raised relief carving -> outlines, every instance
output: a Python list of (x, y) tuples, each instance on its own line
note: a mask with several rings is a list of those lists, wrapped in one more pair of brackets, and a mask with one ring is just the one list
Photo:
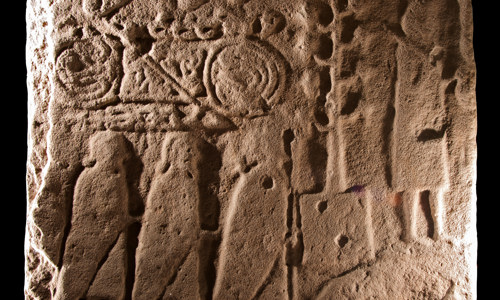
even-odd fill
[(156, 101), (196, 103), (196, 98), (206, 96), (206, 88), (203, 84), (203, 71), (207, 54), (210, 48), (210, 43), (198, 44), (202, 41), (212, 42), (223, 37), (223, 25), (226, 14), (220, 9), (211, 6), (210, 8), (208, 3), (202, 8), (179, 15), (168, 11), (158, 13), (154, 21), (142, 29), (149, 31), (145, 35), (150, 36), (151, 46), (142, 52), (135, 49), (125, 50), (125, 74), (121, 92), (124, 101)]
[[(262, 118), (255, 120), (262, 125), (248, 130), (245, 134), (248, 139), (241, 145), (235, 145), (234, 153), (225, 153), (239, 160), (234, 167), (236, 181), (229, 196), (229, 201), (223, 223), (221, 247), (214, 290), (214, 299), (252, 299), (261, 297), (280, 298), (284, 297), (283, 292), (286, 288), (286, 279), (283, 262), (284, 256), (284, 232), (286, 224), (285, 216), (287, 199), (289, 193), (287, 175), (280, 161), (284, 150), (280, 145), (280, 132), (273, 126), (264, 127)], [(238, 152), (238, 146), (252, 151)], [(249, 141), (257, 142), (258, 147), (248, 145)]]
[(220, 133), (237, 128), (232, 121), (220, 114), (195, 104), (185, 105), (163, 105), (147, 104), (138, 106), (133, 104), (126, 104), (124, 105), (110, 106), (105, 109), (103, 116), (99, 115), (104, 121), (104, 127), (109, 130), (118, 131), (141, 132), (154, 132), (158, 131), (162, 132), (178, 130), (187, 130), (204, 131), (210, 133)]
[(83, 108), (90, 109), (99, 108), (117, 101), (116, 91), (119, 86), (121, 74), (121, 45), (117, 40), (105, 35), (93, 35), (80, 40), (76, 40), (69, 46), (61, 51), (57, 58), (56, 67), (56, 72), (58, 81), (66, 93), (71, 97), (73, 104)]
[(103, 17), (109, 14), (130, 2), (132, 0), (83, 0), (82, 3), (83, 10), (89, 15), (94, 16)]
[(212, 8), (188, 12), (182, 19), (174, 21), (173, 26), (173, 37), (184, 41), (191, 41), (214, 40), (221, 38), (224, 33), (223, 28), (223, 24), (226, 14), (220, 9), (214, 7)]
[(202, 81), (203, 75), (203, 68), (207, 54), (205, 50), (197, 48), (188, 49), (188, 48), (183, 51), (171, 54), (168, 58), (161, 60), (160, 64), (174, 79), (181, 86), (193, 97), (206, 95), (206, 91)]
[[(407, 12), (402, 19), (402, 29), (407, 32), (407, 40), (401, 42), (407, 47), (399, 47), (398, 54), (402, 61), (399, 78), (395, 136), (395, 156), (393, 166), (395, 170), (394, 183), (397, 190), (402, 192), (405, 212), (405, 232), (403, 237), (406, 241), (423, 237), (438, 239), (443, 235), (443, 196), (449, 185), (448, 166), (447, 136), (450, 119), (447, 114), (448, 106), (453, 104), (447, 101), (448, 95), (453, 92), (447, 88), (455, 81), (448, 79), (454, 76), (456, 65), (446, 63), (447, 57), (456, 55), (456, 41), (443, 40), (441, 31), (425, 36), (407, 27), (408, 22), (419, 22), (423, 26), (434, 21), (427, 18), (420, 19), (422, 15), (432, 14), (447, 11), (451, 14), (458, 14), (458, 8), (455, 1), (445, 1), (434, 5), (426, 3), (410, 4)], [(460, 31), (452, 22), (443, 20), (443, 28), (447, 28), (453, 36)], [(418, 62), (406, 59), (415, 55), (427, 57)], [(411, 68), (419, 70), (416, 75), (410, 76), (410, 72), (403, 72)], [(425, 73), (421, 72), (422, 67), (429, 71)], [(396, 162), (404, 160), (405, 166)], [(416, 153), (426, 153), (425, 157)]]
[(453, 294), (457, 298), (472, 299), (471, 265), (456, 266), (472, 251), (459, 220), (469, 220), (474, 155), (473, 132), (475, 120), (464, 95), (473, 95), (467, 88), (473, 65), (465, 56), (470, 29), (465, 29), (470, 8), (461, 0), (404, 1), (315, 0), (311, 1), (203, 0), (63, 0), (46, 5), (53, 15), (51, 39), (53, 96), (48, 97), (48, 136), (39, 138), (47, 142), (46, 167), (31, 168), (40, 181), (30, 196), (27, 261), (29, 297), (40, 299), (350, 299), (372, 298), (441, 299)]
[(128, 207), (128, 191), (125, 170), (123, 163), (128, 154), (124, 137), (120, 134), (109, 132), (103, 132), (93, 136), (90, 142), (90, 154), (87, 168), (83, 170), (76, 183), (72, 208), (71, 224), (65, 244), (65, 248), (56, 292), (55, 299), (79, 299), (85, 296), (96, 273), (101, 266), (102, 262), (120, 238), (120, 234), (129, 222)]
[(208, 88), (208, 94), (215, 105), (228, 115), (253, 117), (267, 113), (279, 100), (280, 95), (285, 87), (285, 67), (284, 63), (277, 54), (269, 50), (262, 44), (255, 42), (243, 41), (237, 44), (228, 45), (217, 51), (210, 56), (204, 78)]
[[(195, 251), (198, 237), (200, 233), (200, 221), (198, 217), (198, 204), (201, 200), (198, 188), (200, 179), (199, 174), (201, 155), (200, 140), (187, 134), (168, 134), (165, 139), (162, 151), (162, 157), (153, 180), (146, 204), (137, 253), (136, 279), (133, 294), (134, 299), (158, 299), (168, 295), (171, 285), (175, 285), (177, 280), (182, 281), (189, 280), (195, 286), (197, 270)], [(184, 269), (189, 270), (181, 277), (178, 272)], [(182, 210), (182, 215), (178, 210)]]
[(286, 24), (286, 19), (283, 14), (278, 11), (274, 10), (267, 10), (262, 14), (261, 14), (254, 20), (252, 24), (250, 33), (258, 36), (259, 38), (264, 40), (268, 38), (268, 37), (281, 31), (285, 28)]

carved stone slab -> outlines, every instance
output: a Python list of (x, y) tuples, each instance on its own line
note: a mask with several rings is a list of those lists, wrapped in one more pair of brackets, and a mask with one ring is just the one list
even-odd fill
[(476, 141), (475, 67), (473, 59), (471, 5), (470, 0), (154, 0), (30, 0), (27, 10), (28, 30), (27, 53), (29, 101), (28, 216), (26, 243), (25, 299), (395, 299), (474, 299), (476, 276), (475, 185)]

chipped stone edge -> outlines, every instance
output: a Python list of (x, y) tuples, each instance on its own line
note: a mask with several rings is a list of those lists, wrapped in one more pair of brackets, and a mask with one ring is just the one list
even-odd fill
[(54, 60), (52, 39), (50, 38), (53, 28), (53, 23), (51, 11), (55, 0), (27, 0), (25, 13), (26, 29), (26, 40), (25, 51), (27, 76), (26, 80), (27, 88), (28, 131), (27, 146), (26, 179), (26, 219), (24, 248), (25, 262), (25, 272), (24, 289), (25, 299), (40, 299), (44, 296), (51, 293), (52, 280), (57, 269), (54, 265), (46, 256), (43, 250), (37, 247), (37, 241), (42, 234), (32, 219), (32, 211), (38, 206), (37, 195), (44, 184), (44, 175), (50, 160), (48, 148), (51, 123), (49, 119), (48, 108), (51, 101), (53, 86), (53, 72)]

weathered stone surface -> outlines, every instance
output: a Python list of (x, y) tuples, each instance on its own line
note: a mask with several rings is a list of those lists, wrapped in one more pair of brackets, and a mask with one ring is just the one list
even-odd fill
[(471, 1), (467, 0), (318, 0), (310, 1), (202, 0), (29, 0), (27, 54), (29, 98), (28, 218), (26, 241), (26, 299), (475, 299), (476, 271), (475, 190), (476, 136), (475, 71), (472, 47)]

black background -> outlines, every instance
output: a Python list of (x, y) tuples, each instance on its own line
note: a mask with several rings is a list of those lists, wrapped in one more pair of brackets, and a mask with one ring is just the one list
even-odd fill
[[(16, 4), (4, 4), (1, 9), (3, 13), (2, 20), (0, 47), (4, 53), (1, 67), (3, 92), (0, 96), (2, 117), (0, 139), (4, 162), (1, 166), (0, 194), (3, 199), (0, 206), (3, 215), (2, 222), (3, 239), (0, 238), (1, 248), (9, 253), (3, 255), (2, 289), (0, 291), (0, 299), (23, 299), (24, 271), (24, 244), (26, 213), (26, 181), (27, 135), (27, 99), (25, 49), (26, 39), (25, 4), (23, 0), (15, 0)], [(477, 74), (478, 133), (477, 138), (478, 153), (477, 168), (478, 172), (477, 185), (477, 209), (478, 216), (477, 223), (479, 243), (478, 268), (478, 299), (487, 298), (491, 288), (496, 292), (500, 285), (498, 277), (497, 259), (490, 257), (489, 252), (499, 255), (496, 242), (499, 238), (498, 214), (496, 203), (500, 186), (497, 164), (497, 157), (500, 153), (497, 143), (500, 117), (498, 106), (499, 75), (495, 73), (500, 52), (497, 43), (500, 39), (499, 26), (500, 13), (493, 5), (498, 1), (472, 0), (474, 17), (474, 43)]]
[(476, 93), (477, 101), (478, 122), (477, 145), (478, 150), (477, 167), (477, 218), (478, 240), (478, 299), (493, 299), (490, 295), (496, 294), (499, 287), (498, 279), (491, 275), (498, 270), (498, 258), (494, 258), (498, 253), (498, 245), (499, 214), (497, 201), (500, 184), (498, 180), (499, 175), (494, 171), (498, 171), (498, 158), (500, 151), (498, 143), (499, 136), (498, 132), (500, 119), (498, 99), (500, 83), (498, 73), (498, 47), (496, 41), (500, 36), (498, 31), (500, 27), (498, 22), (500, 18), (499, 11), (494, 5), (495, 1), (473, 0), (474, 28), (474, 46), (477, 75)]

